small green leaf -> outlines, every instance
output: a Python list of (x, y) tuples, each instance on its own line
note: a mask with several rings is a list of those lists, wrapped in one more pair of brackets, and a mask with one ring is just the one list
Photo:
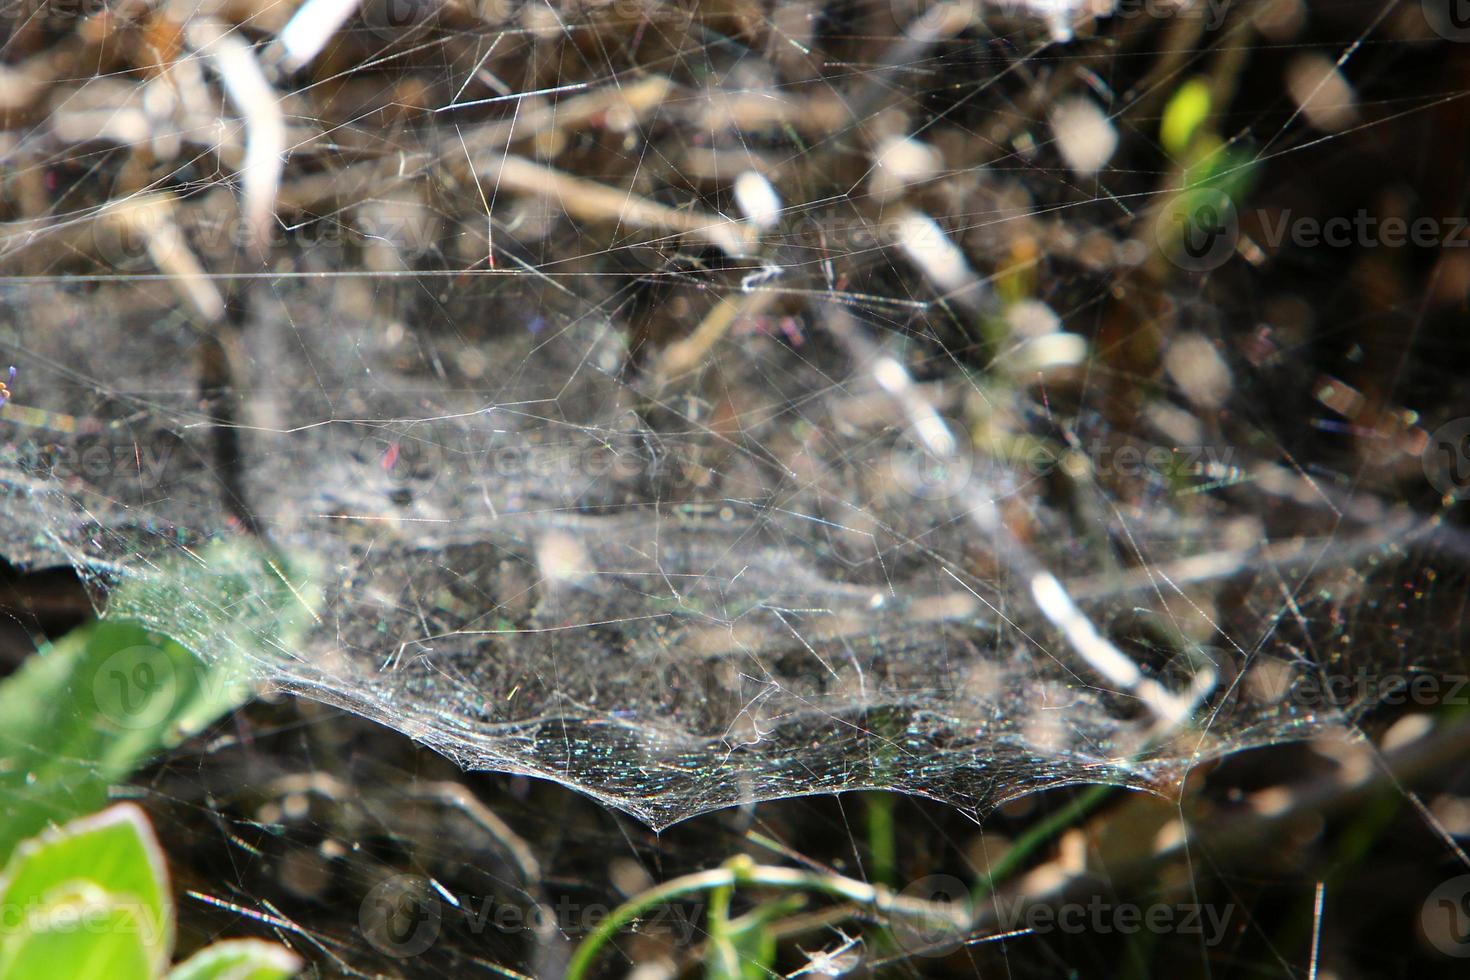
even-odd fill
[[(163, 856), (145, 815), (135, 805), (120, 804), (94, 816), (80, 819), (19, 844), (7, 865), (0, 895), (0, 974), (6, 980), (37, 976), (65, 977), (71, 980), (157, 976), (167, 964), (173, 941), (172, 907)], [(35, 963), (51, 963), (43, 973), (33, 973)], [(83, 972), (57, 969), (64, 962)]]
[(725, 936), (721, 954), (708, 958), (706, 974), (707, 980), (767, 980), (776, 974), (774, 968), (777, 952), (777, 940), (764, 921), (756, 920), (743, 927), (731, 928)]
[(246, 698), (250, 690), (227, 663), (206, 667), (188, 649), (133, 622), (106, 621), (73, 633), (29, 659), (0, 686), (0, 753), (7, 763), (0, 775), (0, 859), (25, 837), (106, 805), (108, 789), (204, 718), (215, 718)]
[[(38, 651), (0, 686), (0, 861), (23, 839), (46, 828), (106, 806), (109, 789), (159, 752), (202, 729), (253, 695), (254, 660), (279, 654), (314, 613), (309, 563), (287, 568), (278, 557), (235, 541), (204, 549), (199, 561), (159, 567), (122, 585), (109, 599), (107, 618)], [(208, 642), (208, 660), (196, 656), (189, 643), (202, 651)]]
[(280, 945), (258, 940), (235, 940), (217, 943), (203, 950), (176, 967), (168, 975), (168, 980), (288, 980), (302, 968), (301, 960), (294, 954)]
[(1182, 159), (1187, 156), (1196, 134), (1210, 113), (1212, 100), (1209, 87), (1205, 79), (1195, 78), (1184, 83), (1173, 95), (1164, 109), (1160, 130), (1160, 138), (1164, 148), (1173, 158)]
[(70, 891), (53, 893), (50, 903), (23, 912), (13, 925), (7, 922), (0, 978), (16, 980), (44, 977), (60, 980), (154, 980), (159, 966), (149, 944), (149, 924), (136, 900), (119, 899), (85, 883)]
[(733, 887), (723, 887), (712, 892), (707, 918), (709, 938), (705, 960), (705, 980), (765, 980), (772, 975), (777, 949), (775, 937), (768, 928), (769, 921), (789, 909), (788, 903), (777, 901), (765, 903), (741, 918), (733, 920), (729, 916)]

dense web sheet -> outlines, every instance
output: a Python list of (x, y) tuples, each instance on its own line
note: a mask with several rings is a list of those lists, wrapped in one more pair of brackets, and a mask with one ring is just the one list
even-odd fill
[[(208, 656), (248, 656), (260, 681), (368, 715), (474, 768), (533, 774), (567, 783), (657, 825), (737, 802), (867, 787), (897, 788), (979, 809), (1040, 786), (1098, 780), (1167, 791), (1199, 760), (1349, 722), (1382, 691), (1357, 685), (1324, 698), (1320, 678), (1445, 671), (1459, 654), (1456, 537), (1432, 509), (1387, 504), (1394, 475), (1339, 479), (1278, 436), (1259, 399), (1315, 380), (1163, 288), (1150, 268), (1157, 179), (1090, 174), (1039, 120), (1072, 73), (1032, 77), (1037, 52), (1089, 11), (1038, 3), (985, 9), (1004, 30), (981, 42), (976, 11), (848, 8), (851, 24), (792, 38), (797, 24), (756, 6), (666, 21), (625, 11), (532, 5), (482, 20), (458, 10), (388, 31), (367, 7), (332, 41), (315, 73), (287, 73), (278, 44), (290, 9), (241, 31), (195, 30), (168, 70), (59, 82), (46, 114), (10, 134), (4, 152), (54, 198), (44, 219), (16, 220), (0, 242), (0, 363), (20, 368), (0, 420), (0, 541), (14, 563), (71, 563), (99, 589), (135, 585), (107, 614), (137, 616)], [(286, 645), (240, 635), (218, 577), (239, 574), (240, 547), (252, 549), (262, 588), (310, 611)], [(248, 142), (269, 137), (271, 112), (238, 105), (218, 38), (237, 38), (279, 103), (285, 161), (277, 189)], [(1141, 355), (1097, 309), (1119, 288), (1168, 308)], [(117, 178), (131, 112), (149, 121), (148, 178)], [(622, 17), (646, 36), (618, 51), (597, 48), (597, 18)], [(125, 207), (92, 199), (99, 174), (127, 189)], [(253, 225), (251, 196), (265, 181), (274, 218)], [(1009, 146), (1029, 128), (1043, 144), (1024, 163)], [(973, 113), (987, 101), (1006, 107), (980, 138)], [(535, 77), (501, 79), (499, 59), (527, 64)], [(222, 13), (185, 10), (181, 23), (211, 22)]]

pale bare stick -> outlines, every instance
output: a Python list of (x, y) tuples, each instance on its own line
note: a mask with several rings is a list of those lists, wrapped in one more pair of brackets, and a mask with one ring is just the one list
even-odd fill
[(745, 227), (720, 215), (695, 209), (675, 209), (627, 191), (569, 174), (534, 162), (523, 157), (507, 155), (479, 163), (477, 176), (490, 180), (503, 189), (534, 195), (558, 204), (568, 216), (594, 221), (609, 221), (625, 227), (686, 234), (702, 239), (732, 256), (744, 255), (749, 246), (749, 234)]
[(203, 18), (187, 24), (186, 37), (192, 48), (210, 58), (231, 101), (244, 120), (246, 131), (246, 150), (241, 172), (244, 221), (254, 241), (262, 247), (269, 237), (269, 222), (273, 220), (276, 196), (284, 167), (286, 127), (279, 101), (262, 71), (251, 47), (231, 27), (210, 18)]

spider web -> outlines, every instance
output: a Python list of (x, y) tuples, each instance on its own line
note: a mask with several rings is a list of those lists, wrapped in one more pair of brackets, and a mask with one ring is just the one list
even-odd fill
[[(1312, 392), (1318, 364), (1285, 356), (1229, 292), (1241, 261), (1209, 274), (1153, 272), (1161, 175), (1129, 168), (1128, 147), (1154, 138), (1128, 111), (1163, 84), (1142, 78), (1126, 97), (1052, 41), (1113, 28), (1090, 8), (1033, 4), (966, 9), (856, 3), (828, 9), (514, 4), (488, 10), (363, 7), (302, 66), (280, 45), (294, 8), (266, 8), (240, 26), (193, 7), (140, 12), (119, 31), (173, 22), (189, 37), (173, 55), (73, 78), (63, 70), (4, 137), (17, 200), (42, 195), (4, 231), (0, 356), (20, 369), (0, 422), (0, 539), (11, 562), (74, 565), (108, 615), (136, 617), (208, 656), (247, 656), (262, 683), (343, 707), (398, 729), (469, 768), (531, 774), (572, 786), (658, 826), (730, 804), (859, 788), (893, 788), (980, 809), (1040, 787), (1096, 780), (1167, 792), (1201, 760), (1350, 723), (1394, 680), (1457, 666), (1459, 536), (1426, 493), (1417, 454), (1393, 452), (1380, 464), (1307, 438), (1262, 408), (1264, 393)], [(287, 646), (240, 638), (216, 582), (239, 571), (221, 544), (253, 547), (263, 595), (285, 580), (309, 623)], [(1069, 97), (1080, 121), (1126, 148), (1089, 171), (1051, 110)], [(1255, 160), (1317, 137), (1292, 113)], [(1312, 694), (1323, 677), (1374, 679), (1335, 700)], [(280, 112), (250, 101), (252, 62)], [(251, 217), (262, 179), (270, 190), (267, 225)], [(23, 37), (8, 71), (33, 71)], [(259, 154), (277, 120), (283, 153)]]

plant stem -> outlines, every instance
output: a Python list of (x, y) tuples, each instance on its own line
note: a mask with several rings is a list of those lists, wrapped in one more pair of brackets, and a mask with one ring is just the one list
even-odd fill
[(750, 885), (824, 893), (886, 912), (901, 908), (919, 915), (923, 910), (920, 903), (896, 902), (888, 889), (838, 875), (754, 864), (749, 857), (743, 855), (732, 859), (720, 868), (686, 875), (645, 891), (617, 908), (578, 945), (567, 967), (566, 980), (584, 980), (603, 947), (609, 940), (640, 915), (655, 907), (686, 895)]
[(1114, 787), (1103, 783), (1088, 788), (1059, 809), (1028, 828), (999, 859), (991, 870), (979, 878), (972, 891), (972, 897), (978, 900), (990, 894), (994, 887), (1016, 870), (1032, 852), (1079, 818), (1095, 809), (1111, 795)]

